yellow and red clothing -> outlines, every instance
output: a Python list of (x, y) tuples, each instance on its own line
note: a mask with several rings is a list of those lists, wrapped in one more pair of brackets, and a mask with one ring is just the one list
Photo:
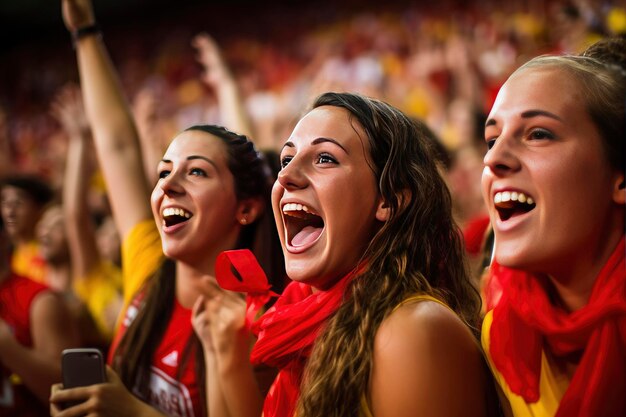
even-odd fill
[(18, 275), (26, 277), (40, 283), (46, 283), (46, 263), (40, 253), (38, 244), (35, 240), (18, 245), (14, 248), (11, 260), (11, 269)]
[[(176, 300), (172, 314), (163, 337), (155, 351), (152, 362), (149, 392), (148, 397), (143, 400), (165, 413), (172, 416), (199, 417), (203, 415), (203, 406), (196, 375), (196, 356), (192, 351), (185, 362), (182, 357), (189, 340), (194, 335), (191, 323), (191, 310), (183, 307)], [(122, 250), (124, 307), (109, 355), (109, 364), (123, 335), (136, 316), (141, 306), (143, 296), (142, 289), (144, 284), (160, 266), (164, 259), (159, 233), (152, 219), (138, 223), (123, 242)]]
[[(16, 340), (25, 347), (33, 347), (31, 332), (31, 309), (34, 301), (41, 293), (49, 290), (47, 286), (16, 274), (12, 274), (0, 284), (0, 317), (11, 329)], [(16, 375), (12, 375), (0, 365), (0, 415), (30, 417), (48, 415), (49, 413), (47, 404), (43, 404), (22, 384)]]
[[(508, 399), (515, 417), (555, 416), (559, 417), (608, 416), (626, 416), (626, 278), (625, 243), (623, 237), (596, 278), (588, 303), (577, 311), (569, 312), (553, 304), (547, 290), (547, 277), (500, 266), (496, 262), (492, 265), (487, 294), (488, 313), (483, 323), (482, 343), (492, 371), (504, 394)], [(574, 373), (569, 375), (556, 364), (559, 358), (562, 362), (577, 363)]]

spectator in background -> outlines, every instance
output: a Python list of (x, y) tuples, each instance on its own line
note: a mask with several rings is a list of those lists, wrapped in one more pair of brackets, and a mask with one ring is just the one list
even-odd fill
[[(96, 239), (96, 234), (87, 199), (90, 173), (90, 153), (93, 149), (90, 130), (83, 107), (80, 90), (76, 86), (68, 85), (60, 91), (52, 106), (52, 112), (67, 134), (69, 142), (63, 186), (63, 203), (49, 208), (39, 224), (41, 249), (52, 249), (46, 251), (49, 263), (64, 276), (64, 281), (53, 287), (64, 292), (75, 301), (77, 314), (83, 318), (82, 335), (87, 336), (90, 329), (92, 336), (86, 340), (86, 344), (101, 347), (105, 352), (111, 341), (116, 321), (122, 306), (122, 291), (121, 269), (101, 256)], [(90, 327), (91, 317), (95, 320), (96, 330)], [(89, 311), (83, 312), (85, 306)]]
[(49, 408), (48, 399), (51, 385), (61, 378), (60, 356), (63, 349), (75, 347), (79, 344), (78, 332), (68, 308), (61, 297), (53, 292), (45, 285), (16, 274), (11, 268), (10, 239), (0, 219), (0, 415), (5, 416), (36, 417), (47, 415)]
[(35, 234), (36, 226), (42, 215), (47, 204), (52, 200), (54, 193), (50, 186), (39, 176), (27, 174), (17, 174), (0, 179), (0, 212), (5, 225), (7, 234), (13, 246), (12, 267), (15, 273), (22, 276), (26, 276), (38, 282), (45, 283), (46, 269), (45, 262), (40, 254)]

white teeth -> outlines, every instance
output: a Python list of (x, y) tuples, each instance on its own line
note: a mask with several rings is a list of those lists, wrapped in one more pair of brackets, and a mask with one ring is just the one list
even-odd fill
[(307, 213), (314, 214), (316, 214), (305, 205), (297, 203), (288, 203), (283, 206), (283, 212), (303, 211)]
[(507, 191), (497, 192), (494, 196), (494, 204), (499, 204), (504, 202), (515, 201), (522, 203), (525, 203), (529, 205), (533, 205), (534, 201), (531, 197), (527, 197), (524, 193), (515, 191), (511, 192)]
[(165, 208), (163, 211), (163, 216), (166, 217), (173, 216), (175, 215), (184, 217), (188, 219), (191, 217), (191, 214), (180, 208)]

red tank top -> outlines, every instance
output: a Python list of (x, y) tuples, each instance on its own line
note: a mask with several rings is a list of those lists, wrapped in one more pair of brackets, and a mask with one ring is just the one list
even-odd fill
[[(47, 286), (17, 275), (12, 274), (0, 284), (0, 318), (8, 325), (18, 342), (24, 346), (31, 347), (32, 343), (30, 318), (32, 303), (39, 294), (49, 289)], [(0, 416), (12, 416), (29, 417), (49, 415), (48, 406), (43, 404), (15, 377), (11, 377), (9, 371), (0, 366)]]
[[(142, 399), (169, 416), (184, 417), (200, 417), (204, 416), (201, 397), (196, 376), (196, 355), (193, 350), (189, 352), (187, 359), (183, 365), (183, 356), (185, 349), (193, 334), (193, 328), (191, 324), (191, 309), (185, 308), (175, 301), (173, 312), (164, 335), (155, 352), (152, 362), (152, 368), (148, 398)], [(137, 296), (131, 303), (127, 310), (116, 334), (110, 350), (109, 363), (111, 362), (115, 351), (123, 335), (137, 315), (143, 297)], [(135, 395), (139, 391), (135, 389)]]

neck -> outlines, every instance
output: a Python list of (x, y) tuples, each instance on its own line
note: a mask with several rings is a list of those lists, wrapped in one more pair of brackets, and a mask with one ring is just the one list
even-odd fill
[(71, 277), (70, 266), (66, 264), (60, 265), (56, 265), (48, 262), (46, 273), (46, 284), (50, 286), (54, 290), (62, 292), (71, 291), (72, 287)]
[(198, 296), (211, 294), (211, 288), (217, 285), (214, 275), (214, 263), (208, 268), (199, 269), (180, 261), (176, 263), (176, 296), (179, 303), (186, 308), (192, 308)]
[(549, 279), (556, 292), (556, 303), (562, 305), (566, 310), (571, 312), (576, 311), (588, 304), (591, 295), (597, 278), (600, 272), (612, 254), (623, 236), (621, 233), (612, 233), (612, 235), (598, 241), (596, 252), (588, 250), (584, 253), (573, 254), (571, 258), (572, 260), (566, 267), (553, 273), (548, 274)]

